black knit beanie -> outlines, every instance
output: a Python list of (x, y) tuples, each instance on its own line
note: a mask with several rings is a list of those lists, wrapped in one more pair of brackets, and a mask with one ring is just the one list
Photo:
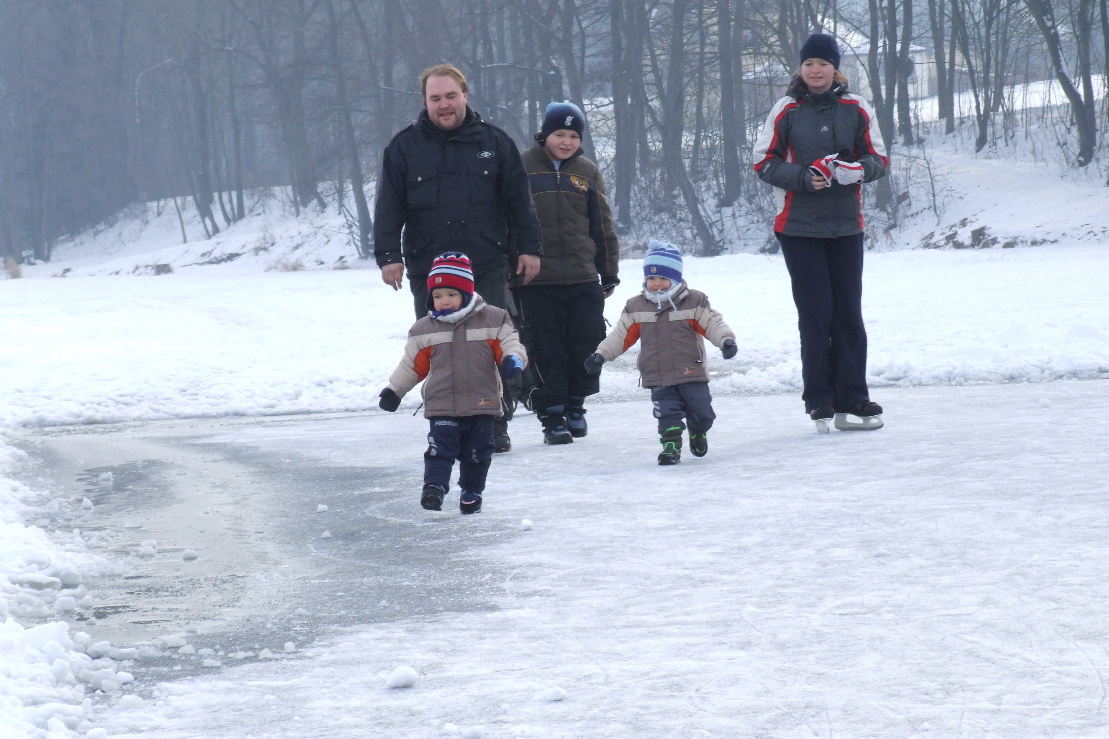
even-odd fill
[(829, 62), (839, 70), (841, 57), (837, 42), (833, 36), (822, 33), (814, 33), (807, 38), (800, 50), (800, 59), (801, 63), (810, 58), (819, 58)]

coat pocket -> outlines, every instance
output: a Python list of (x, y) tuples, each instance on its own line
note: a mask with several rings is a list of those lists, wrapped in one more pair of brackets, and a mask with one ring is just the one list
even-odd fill
[(413, 171), (408, 174), (406, 190), (408, 208), (423, 209), (437, 208), (438, 204), (438, 193), (440, 178), (438, 172), (433, 170)]
[(470, 164), (467, 170), (467, 177), (470, 187), (471, 205), (495, 205), (497, 201), (497, 170), (492, 159), (480, 159)]

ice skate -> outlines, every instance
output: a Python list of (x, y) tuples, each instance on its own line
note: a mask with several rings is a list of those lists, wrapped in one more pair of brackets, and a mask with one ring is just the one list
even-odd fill
[(882, 428), (884, 424), (881, 416), (883, 407), (869, 400), (857, 404), (843, 411), (837, 411), (834, 416), (834, 422), (835, 428), (842, 431), (859, 430), (876, 430)]
[(809, 412), (810, 417), (815, 423), (818, 433), (826, 434), (830, 432), (831, 428), (831, 422), (836, 415), (832, 406), (828, 405), (823, 405), (814, 409)]

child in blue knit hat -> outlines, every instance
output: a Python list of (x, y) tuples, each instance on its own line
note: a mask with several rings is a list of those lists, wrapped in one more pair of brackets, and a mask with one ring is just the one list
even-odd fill
[(672, 244), (651, 240), (645, 260), (643, 291), (627, 301), (616, 326), (586, 361), (586, 370), (592, 374), (599, 373), (604, 362), (614, 360), (638, 341), (642, 341), (638, 363), (642, 385), (650, 390), (663, 449), (657, 458), (660, 466), (680, 463), (683, 432), (688, 421), (690, 451), (697, 457), (704, 457), (708, 452), (707, 435), (715, 420), (706, 367), (705, 339), (720, 348), (725, 359), (732, 359), (737, 353), (736, 337), (719, 312), (712, 308), (706, 295), (688, 287), (682, 276), (683, 265), (680, 250)]

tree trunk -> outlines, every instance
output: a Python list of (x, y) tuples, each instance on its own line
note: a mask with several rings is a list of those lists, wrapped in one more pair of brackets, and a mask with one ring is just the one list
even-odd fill
[(736, 130), (745, 128), (745, 122), (741, 116), (737, 120), (735, 93), (736, 89), (733, 64), (732, 13), (730, 0), (720, 0), (718, 4), (719, 62), (723, 173), (724, 189), (718, 204), (722, 208), (732, 206), (740, 195), (742, 183)]

